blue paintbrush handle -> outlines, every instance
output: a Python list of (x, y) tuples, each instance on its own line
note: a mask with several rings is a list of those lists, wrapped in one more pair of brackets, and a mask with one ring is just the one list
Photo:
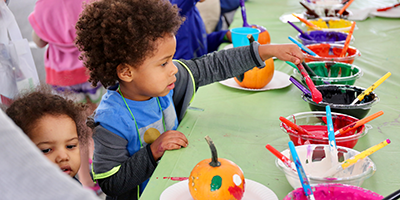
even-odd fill
[(337, 149), (335, 137), (333, 125), (331, 111), (331, 109), (329, 105), (327, 105), (326, 108), (326, 116), (328, 133), (329, 145), (331, 149)]
[(309, 54), (313, 56), (319, 57), (318, 55), (302, 44), (293, 38), (294, 37), (289, 36), (288, 38), (294, 43), (300, 47), (301, 49), (305, 51)]
[(293, 142), (291, 140), (288, 144), (296, 167), (300, 181), (302, 185), (304, 191), (306, 195), (312, 197), (311, 199), (313, 199), (314, 198), (312, 190), (305, 172), (304, 169), (301, 164), (299, 157), (297, 153)]

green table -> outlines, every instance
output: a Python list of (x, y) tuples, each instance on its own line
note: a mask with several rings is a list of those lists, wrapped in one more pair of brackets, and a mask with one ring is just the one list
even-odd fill
[[(166, 177), (188, 177), (192, 169), (198, 162), (211, 156), (209, 148), (204, 138), (207, 134), (211, 137), (216, 145), (219, 157), (231, 160), (241, 167), (244, 172), (245, 178), (256, 181), (266, 186), (276, 193), (279, 199), (283, 199), (293, 189), (287, 181), (283, 173), (275, 165), (275, 158), (264, 146), (269, 143), (280, 151), (288, 148), (289, 137), (279, 127), (279, 116), (285, 117), (295, 113), (310, 111), (308, 104), (300, 98), (301, 91), (292, 85), (282, 89), (256, 92), (240, 90), (228, 87), (217, 82), (200, 88), (197, 93), (191, 106), (199, 109), (189, 109), (179, 126), (178, 130), (185, 134), (189, 141), (189, 147), (178, 150), (169, 151), (164, 154), (141, 198), (145, 200), (159, 199), (161, 193), (168, 187), (178, 182)], [(371, 110), (369, 115), (383, 109), (384, 115), (368, 123), (373, 126), (366, 136), (360, 139), (354, 149), (361, 151), (388, 138), (393, 143), (370, 156), (378, 168), (375, 174), (364, 182), (361, 186), (385, 196), (400, 188), (400, 163), (399, 159), (400, 143), (400, 41), (400, 19), (376, 18), (356, 22), (358, 29), (354, 31), (355, 42), (351, 45), (361, 50), (361, 57), (356, 58), (354, 64), (362, 68), (364, 74), (354, 85), (366, 88), (389, 71), (393, 74), (374, 91), (380, 97), (380, 101)], [(246, 4), (247, 14), (249, 23), (261, 25), (267, 28), (272, 38), (272, 43), (291, 43), (286, 37), (298, 35), (296, 30), (289, 25), (280, 21), (279, 17), (284, 14), (301, 13), (304, 9), (296, 0), (249, 0)], [(359, 9), (371, 6), (389, 6), (397, 1), (367, 0), (369, 1), (355, 1), (348, 9)], [(279, 60), (275, 60), (275, 69), (293, 76), (293, 68)], [(235, 16), (234, 22), (231, 27), (240, 27), (242, 23), (240, 10)]]

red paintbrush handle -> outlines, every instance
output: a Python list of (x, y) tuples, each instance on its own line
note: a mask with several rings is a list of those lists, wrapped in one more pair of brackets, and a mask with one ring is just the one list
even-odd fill
[(309, 76), (307, 72), (304, 67), (303, 67), (301, 63), (297, 65), (297, 66), (305, 80), (307, 85), (308, 86), (310, 91), (312, 95), (312, 100), (318, 104), (318, 103), (322, 101), (322, 95), (319, 90), (317, 90), (313, 82)]
[(377, 9), (378, 12), (386, 11), (392, 8), (394, 8), (398, 6), (400, 6), (400, 3), (396, 4), (395, 5), (383, 8)]
[(269, 144), (268, 145), (267, 143), (266, 148), (272, 153), (279, 159), (288, 167), (294, 169), (292, 168), (294, 163), (288, 158), (281, 153)]
[(293, 129), (297, 131), (301, 134), (305, 134), (312, 135), (309, 133), (304, 129), (296, 124), (285, 118), (281, 116), (280, 118), (279, 116), (280, 121), (284, 123)]
[(346, 39), (344, 46), (340, 55), (340, 57), (344, 57), (345, 56), (350, 43), (351, 39), (356, 23), (357, 22), (353, 22), (351, 26), (350, 30)]

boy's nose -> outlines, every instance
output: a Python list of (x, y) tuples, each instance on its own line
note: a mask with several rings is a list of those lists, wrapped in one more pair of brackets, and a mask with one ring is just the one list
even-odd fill
[(171, 76), (175, 75), (178, 71), (178, 69), (173, 63), (172, 65)]

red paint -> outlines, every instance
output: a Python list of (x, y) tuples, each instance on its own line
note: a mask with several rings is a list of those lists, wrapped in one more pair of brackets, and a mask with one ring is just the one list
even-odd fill
[[(347, 56), (343, 57), (340, 57), (340, 56), (342, 52), (342, 47), (338, 48), (339, 47), (332, 47), (332, 49), (330, 44), (315, 44), (311, 45), (307, 45), (308, 48), (319, 56), (322, 57), (318, 58), (313, 56), (309, 56), (305, 57), (305, 61), (306, 63), (314, 61), (321, 61), (322, 58), (327, 58), (329, 59), (330, 57), (334, 61), (342, 62), (352, 64), (357, 53), (357, 49), (350, 47), (346, 50)], [(351, 56), (355, 57), (351, 60), (350, 58)], [(305, 53), (307, 52), (302, 51)]]
[[(289, 134), (290, 138), (296, 146), (300, 145), (309, 144), (328, 144), (328, 137), (327, 126), (323, 125), (298, 125), (301, 127), (311, 134), (311, 135), (302, 134), (299, 132), (290, 128), (290, 127), (283, 123), (282, 125)], [(336, 137), (336, 142), (337, 146), (342, 146), (350, 148), (353, 148), (356, 144), (358, 140), (358, 136), (363, 132), (364, 124), (356, 129), (347, 132), (343, 134)], [(341, 115), (333, 118), (332, 120), (335, 131), (352, 123), (358, 120), (347, 116)], [(321, 123), (326, 123), (326, 117), (321, 117)]]
[(181, 181), (188, 180), (188, 177), (163, 177), (163, 179), (169, 179), (173, 181)]
[(244, 189), (240, 187), (235, 185), (233, 188), (232, 186), (228, 188), (228, 190), (232, 196), (238, 200), (242, 199), (244, 193)]

